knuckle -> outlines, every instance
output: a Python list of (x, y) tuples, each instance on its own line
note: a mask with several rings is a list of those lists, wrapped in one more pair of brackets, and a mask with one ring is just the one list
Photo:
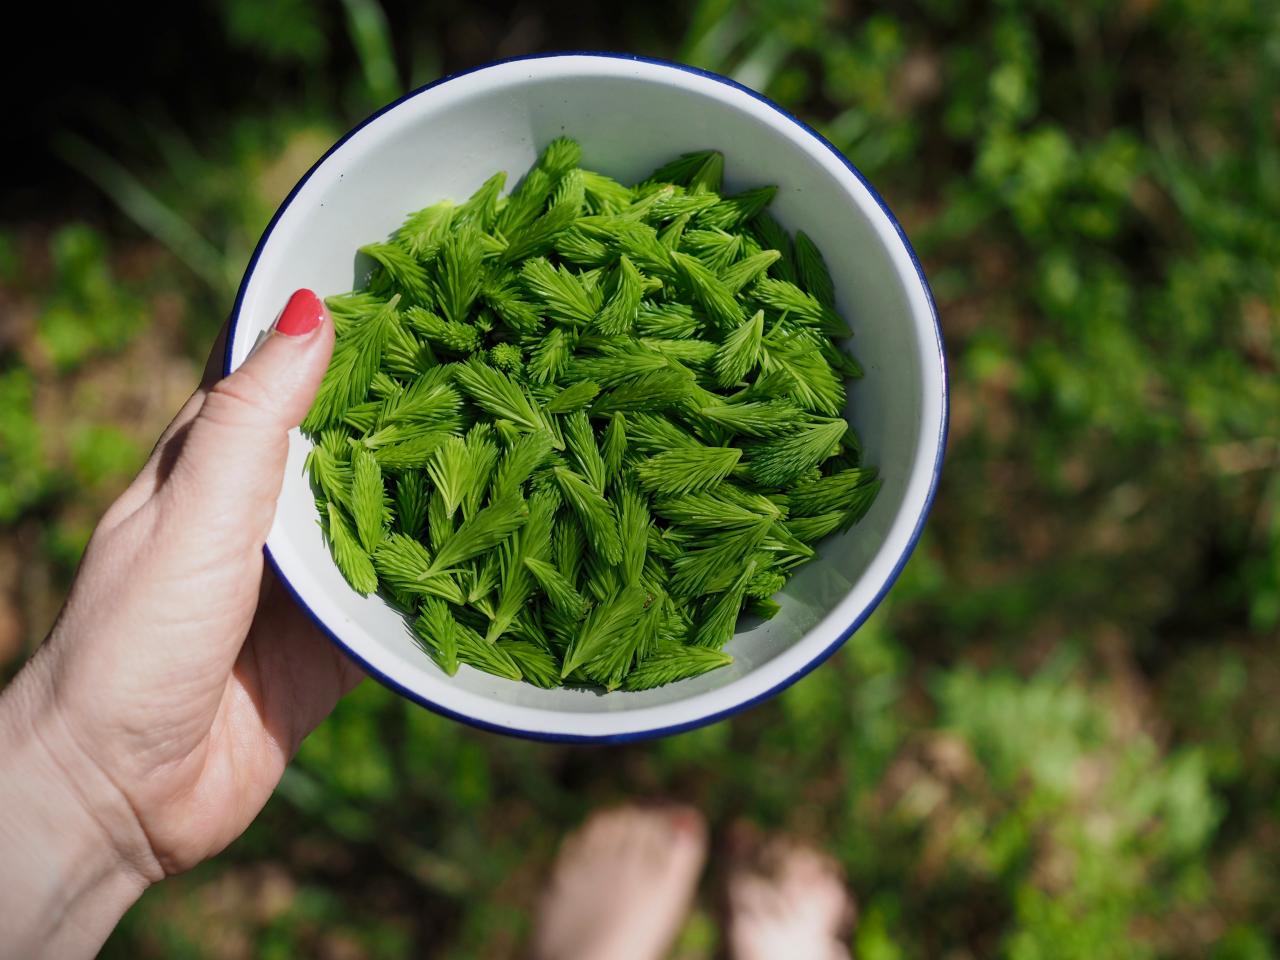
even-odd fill
[(215, 384), (207, 394), (201, 413), (207, 418), (236, 424), (259, 423), (272, 416), (274, 405), (274, 394), (267, 382), (250, 367), (244, 367)]

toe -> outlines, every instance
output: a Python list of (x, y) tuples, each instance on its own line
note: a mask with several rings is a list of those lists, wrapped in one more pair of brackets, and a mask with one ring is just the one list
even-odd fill
[(763, 878), (753, 874), (743, 873), (730, 879), (729, 890), (729, 904), (731, 912), (736, 916), (750, 917), (760, 920), (772, 917), (778, 914), (780, 906), (773, 884)]
[(811, 882), (834, 882), (842, 884), (845, 880), (843, 867), (833, 856), (810, 845), (796, 842), (783, 866), (783, 876), (791, 876)]
[(790, 842), (786, 848), (781, 860), (779, 872), (781, 881), (810, 884), (830, 881), (843, 882), (842, 872), (838, 863), (831, 857), (811, 847), (795, 842)]
[(707, 839), (707, 825), (704, 817), (699, 811), (689, 805), (672, 805), (665, 810), (665, 815), (668, 823), (674, 830), (679, 840), (693, 845), (705, 847)]
[(852, 923), (853, 905), (841, 867), (833, 858), (810, 847), (792, 842), (777, 868), (777, 878), (781, 900), (792, 905), (793, 909), (832, 934), (837, 934)]
[(595, 812), (584, 826), (584, 845), (591, 851), (593, 855), (615, 853), (629, 845), (633, 825), (632, 820), (632, 809), (626, 806)]
[(645, 810), (635, 807), (629, 807), (624, 810), (619, 822), (618, 855), (630, 863), (647, 866), (653, 862), (655, 851), (662, 850), (663, 825), (660, 817), (652, 811)]
[(627, 806), (595, 814), (564, 846), (557, 872), (566, 879), (555, 885), (538, 919), (540, 928), (561, 930), (561, 937), (541, 936), (537, 942), (575, 945), (565, 956), (603, 957), (612, 960), (648, 960), (663, 955), (675, 936), (691, 902), (705, 854), (707, 826), (697, 812), (687, 808), (643, 808)]
[(664, 854), (671, 856), (677, 871), (686, 872), (690, 870), (699, 872), (706, 860), (708, 844), (708, 829), (704, 817), (692, 807), (680, 805), (669, 807), (661, 811), (661, 842), (668, 852)]

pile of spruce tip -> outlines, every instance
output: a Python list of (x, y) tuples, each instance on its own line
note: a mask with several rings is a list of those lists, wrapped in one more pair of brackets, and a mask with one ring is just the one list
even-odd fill
[(856, 362), (835, 343), (850, 333), (835, 309), (834, 286), (819, 250), (802, 231), (792, 239), (766, 211), (774, 187), (722, 195), (723, 156), (714, 151), (685, 154), (631, 188), (581, 166), (580, 146), (564, 137), (551, 142), (509, 197), (500, 172), (463, 203), (440, 202), (410, 215), (390, 239), (360, 248), (373, 265), (364, 289), (327, 299), (338, 335), (333, 358), (302, 430), (315, 442), (307, 465), (332, 557), (353, 589), (381, 593), (410, 614), (419, 643), (449, 675), (461, 664), (538, 686), (583, 685), (638, 691), (704, 673), (732, 661), (724, 650), (742, 613), (768, 619), (781, 608), (774, 598), (797, 567), (815, 557), (814, 543), (860, 520), (880, 488), (874, 468), (861, 465), (858, 440), (844, 418), (846, 379), (862, 375)]

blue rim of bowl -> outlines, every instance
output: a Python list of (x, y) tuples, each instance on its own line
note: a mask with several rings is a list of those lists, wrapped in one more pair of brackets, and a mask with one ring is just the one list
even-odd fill
[(277, 209), (253, 251), (233, 305), (223, 361), (223, 375), (231, 373), (232, 349), (244, 297), (259, 259), (281, 216), (317, 169), (350, 138), (379, 117), (418, 95), (458, 78), (509, 63), (567, 57), (588, 57), (639, 62), (677, 70), (728, 85), (756, 99), (807, 133), (826, 148), (857, 178), (890, 221), (910, 258), (924, 292), (934, 326), (941, 377), (941, 420), (929, 491), (907, 545), (872, 600), (830, 644), (800, 668), (765, 691), (725, 709), (676, 724), (613, 734), (571, 734), (504, 726), (454, 711), (426, 698), (378, 670), (344, 643), (312, 609), (281, 570), (269, 547), (264, 547), (265, 558), (277, 579), (303, 611), (342, 652), (382, 685), (435, 713), (484, 731), (543, 742), (589, 744), (618, 744), (652, 739), (685, 732), (726, 719), (772, 698), (822, 664), (858, 630), (880, 604), (901, 573), (919, 541), (939, 486), (949, 427), (949, 387), (945, 350), (936, 304), (921, 263), (901, 225), (883, 198), (856, 166), (822, 134), (762, 94), (724, 75), (677, 62), (637, 55), (597, 51), (562, 51), (505, 58), (450, 74), (410, 92), (374, 112), (342, 136), (304, 174)]

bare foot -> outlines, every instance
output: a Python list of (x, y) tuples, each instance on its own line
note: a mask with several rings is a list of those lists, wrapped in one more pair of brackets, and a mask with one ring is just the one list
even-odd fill
[(659, 960), (670, 947), (688, 911), (706, 856), (706, 824), (698, 812), (685, 806), (648, 809), (625, 807), (593, 814), (584, 825), (564, 840), (538, 917), (534, 943), (535, 960)]
[(732, 960), (774, 960), (781, 957), (802, 957), (817, 960), (848, 960), (850, 954), (843, 940), (854, 919), (854, 902), (845, 885), (841, 870), (831, 858), (807, 846), (781, 837), (761, 841), (749, 831), (737, 830), (727, 883), (728, 903), (728, 943)]

